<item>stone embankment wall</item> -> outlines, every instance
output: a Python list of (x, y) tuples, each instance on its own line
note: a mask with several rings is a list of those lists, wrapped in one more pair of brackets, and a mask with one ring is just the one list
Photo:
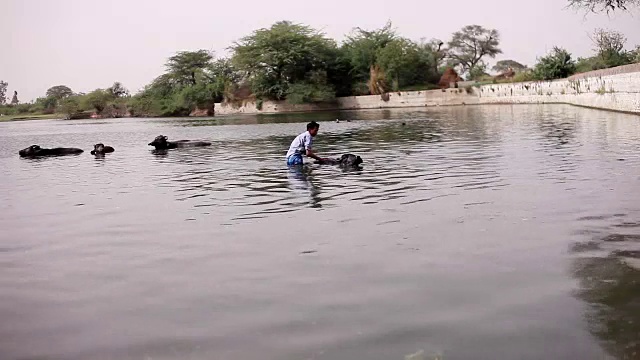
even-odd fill
[(475, 89), (475, 93), (479, 98), (478, 104), (501, 103), (511, 104), (558, 103), (564, 103), (603, 109), (636, 113), (640, 114), (640, 64), (635, 64), (609, 69), (580, 74), (566, 79), (552, 81), (486, 85)]
[(579, 74), (563, 80), (516, 83), (492, 84), (478, 87), (454, 88), (438, 90), (389, 93), (386, 100), (379, 95), (359, 96), (338, 98), (335, 104), (313, 105), (315, 104), (293, 105), (283, 102), (264, 101), (262, 108), (258, 110), (255, 102), (249, 102), (239, 106), (224, 104), (215, 104), (215, 115), (321, 111), (326, 110), (347, 110), (389, 108), (492, 104), (526, 104), (563, 103), (609, 110), (622, 111), (640, 114), (640, 63), (620, 67)]
[(477, 103), (477, 97), (473, 93), (473, 88), (464, 89), (462, 88), (451, 88), (449, 89), (422, 91), (388, 93), (388, 100), (386, 101), (379, 95), (344, 97), (337, 99), (337, 107), (342, 110), (361, 109), (391, 108), (406, 107), (418, 107), (439, 106), (456, 105), (473, 104)]
[(242, 105), (223, 103), (216, 103), (214, 109), (215, 115), (244, 114), (267, 114), (291, 112), (306, 112), (328, 110), (333, 110), (337, 109), (337, 104), (302, 104), (296, 105), (290, 104), (284, 101), (264, 101), (260, 110), (255, 101), (246, 101)]
[(332, 110), (346, 110), (390, 108), (436, 106), (473, 104), (477, 103), (477, 96), (473, 95), (473, 88), (468, 90), (462, 89), (450, 89), (423, 91), (401, 92), (388, 93), (388, 98), (385, 102), (380, 95), (356, 96), (338, 98), (335, 104), (309, 104), (293, 105), (285, 102), (267, 101), (263, 102), (261, 110), (258, 110), (255, 102), (251, 101), (245, 103), (241, 106), (236, 106), (229, 104), (221, 103), (215, 103), (215, 115), (244, 114), (264, 114), (290, 112), (302, 112)]

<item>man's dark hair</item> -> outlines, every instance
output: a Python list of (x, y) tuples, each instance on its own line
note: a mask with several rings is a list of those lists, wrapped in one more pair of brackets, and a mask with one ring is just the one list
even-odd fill
[(311, 121), (311, 122), (307, 124), (307, 131), (314, 129), (319, 128), (319, 124), (317, 122), (313, 121)]

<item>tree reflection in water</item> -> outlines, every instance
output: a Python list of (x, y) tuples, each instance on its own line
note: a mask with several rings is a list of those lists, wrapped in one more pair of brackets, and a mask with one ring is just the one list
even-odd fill
[(572, 267), (573, 274), (579, 281), (579, 289), (575, 294), (589, 306), (585, 316), (591, 333), (600, 340), (604, 349), (617, 359), (640, 359), (640, 251), (637, 246), (640, 242), (640, 235), (611, 234), (594, 241), (574, 246), (573, 252), (580, 253), (580, 257), (576, 258)]

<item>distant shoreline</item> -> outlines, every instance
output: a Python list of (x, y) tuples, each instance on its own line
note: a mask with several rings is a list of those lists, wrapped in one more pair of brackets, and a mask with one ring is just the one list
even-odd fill
[[(293, 105), (282, 101), (246, 102), (238, 106), (226, 103), (215, 103), (212, 116), (188, 116), (193, 119), (237, 115), (277, 114), (286, 113), (303, 113), (329, 111), (377, 109), (394, 108), (423, 108), (427, 107), (501, 104), (567, 104), (604, 110), (640, 115), (640, 63), (582, 74), (572, 78), (549, 81), (537, 81), (521, 83), (500, 83), (477, 86), (455, 87), (437, 90), (399, 92), (387, 93), (385, 97), (378, 95), (340, 97), (333, 104), (305, 104)], [(62, 119), (67, 118), (62, 114), (33, 115), (23, 114), (0, 116), (0, 122), (47, 119)], [(192, 110), (192, 115), (201, 113)]]
[(21, 114), (19, 115), (6, 115), (0, 116), (0, 122), (18, 121), (31, 120), (48, 120), (63, 119), (65, 115), (59, 114), (47, 114), (39, 115), (29, 114), (25, 115)]

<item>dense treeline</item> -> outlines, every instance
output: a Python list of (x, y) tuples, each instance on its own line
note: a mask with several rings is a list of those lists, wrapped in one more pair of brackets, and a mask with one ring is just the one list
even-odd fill
[(435, 40), (428, 43), (418, 43), (402, 37), (395, 32), (390, 23), (379, 29), (373, 30), (355, 29), (340, 46), (333, 40), (309, 26), (284, 21), (276, 23), (269, 28), (257, 30), (231, 45), (231, 57), (215, 59), (207, 51), (184, 52), (178, 53), (167, 62), (167, 72), (158, 77), (141, 92), (132, 98), (131, 109), (135, 114), (185, 115), (196, 109), (209, 109), (214, 102), (225, 101), (232, 103), (255, 99), (259, 105), (263, 100), (285, 100), (291, 103), (306, 103), (331, 102), (338, 96), (377, 94), (414, 87), (427, 88), (434, 87), (439, 79), (444, 57), (433, 44), (442, 42)]
[[(123, 87), (121, 83), (117, 82), (110, 87), (105, 89), (97, 89), (89, 93), (74, 93), (69, 87), (62, 85), (55, 86), (48, 89), (45, 96), (41, 97), (30, 103), (17, 103), (0, 105), (0, 114), (5, 115), (38, 114), (50, 114), (59, 113), (64, 114), (70, 117), (78, 116), (85, 112), (94, 112), (105, 117), (120, 117), (127, 114), (129, 102), (131, 98), (128, 90)], [(2, 94), (3, 90), (0, 87), (0, 102), (2, 99)]]
[(264, 100), (281, 100), (296, 104), (330, 102), (340, 96), (382, 94), (392, 91), (435, 88), (446, 68), (451, 67), (467, 79), (483, 82), (545, 80), (566, 77), (574, 73), (640, 62), (640, 47), (630, 50), (625, 49), (626, 39), (622, 33), (597, 29), (593, 35), (594, 53), (592, 57), (574, 60), (567, 50), (556, 47), (530, 68), (514, 60), (500, 60), (491, 69), (501, 75), (495, 77), (487, 74), (488, 60), (502, 53), (499, 31), (475, 25), (469, 25), (454, 33), (447, 43), (438, 39), (416, 41), (400, 36), (390, 22), (378, 29), (371, 30), (355, 28), (341, 44), (309, 26), (281, 20), (268, 28), (257, 30), (231, 45), (229, 58), (216, 58), (213, 53), (203, 50), (178, 52), (166, 61), (166, 71), (133, 96), (117, 81), (110, 88), (98, 89), (86, 94), (74, 92), (65, 85), (51, 87), (44, 96), (31, 103), (19, 105), (17, 98), (11, 100), (13, 104), (5, 105), (7, 84), (0, 81), (0, 114), (41, 113), (45, 114), (60, 113), (73, 117), (94, 113), (104, 117), (137, 116), (180, 116), (187, 115), (198, 109), (203, 113), (211, 112), (215, 102), (239, 103), (252, 99), (260, 106)]

